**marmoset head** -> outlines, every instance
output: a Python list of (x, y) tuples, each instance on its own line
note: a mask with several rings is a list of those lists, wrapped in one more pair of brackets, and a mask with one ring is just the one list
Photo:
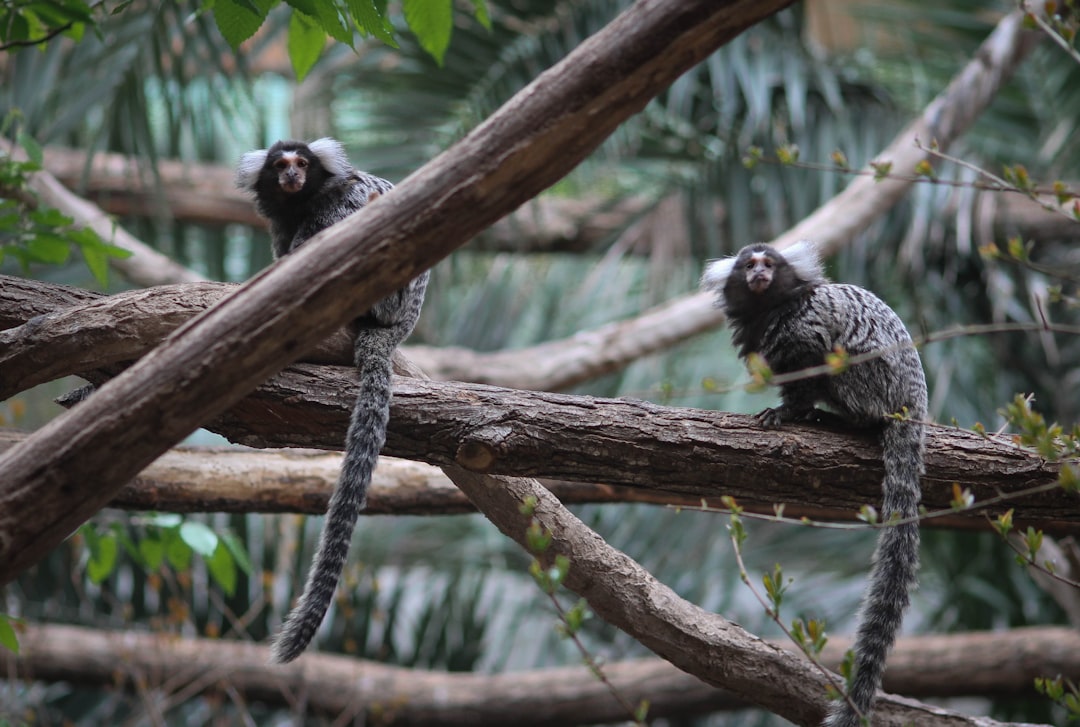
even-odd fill
[(815, 245), (808, 241), (800, 241), (786, 249), (783, 253), (762, 242), (744, 247), (736, 256), (715, 261), (709, 264), (702, 279), (702, 288), (717, 292), (717, 305), (730, 311), (733, 307), (741, 310), (768, 308), (798, 295), (825, 281), (820, 260)]
[(341, 143), (329, 138), (322, 138), (308, 144), (298, 141), (279, 141), (268, 149), (252, 151), (243, 155), (238, 165), (236, 179), (237, 186), (255, 194), (259, 201), (281, 204), (306, 199), (319, 190), (329, 178), (347, 173), (351, 168)]

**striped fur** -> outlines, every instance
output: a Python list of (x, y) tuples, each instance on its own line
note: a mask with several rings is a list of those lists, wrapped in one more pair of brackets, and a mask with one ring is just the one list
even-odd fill
[[(781, 405), (757, 415), (763, 426), (774, 427), (792, 421), (816, 421), (826, 416), (814, 407), (821, 402), (851, 425), (881, 430), (884, 465), (882, 520), (917, 518), (921, 494), (919, 480), (924, 470), (924, 423), (927, 416), (927, 391), (921, 361), (900, 318), (880, 298), (857, 286), (827, 282), (811, 244), (791, 259), (763, 243), (744, 248), (729, 264), (706, 273), (705, 285), (717, 290), (742, 358), (754, 352), (762, 356), (774, 374), (788, 374), (824, 364), (825, 356), (839, 346), (850, 356), (875, 353), (875, 358), (853, 365), (841, 374), (810, 377), (781, 385)], [(825, 723), (829, 727), (858, 727), (861, 717), (869, 717), (885, 666), (886, 657), (899, 631), (918, 570), (919, 529), (916, 521), (882, 529), (862, 607), (855, 645), (855, 672), (846, 701), (834, 703)], [(906, 410), (908, 417), (900, 420), (887, 416)]]
[[(272, 646), (274, 662), (292, 662), (305, 650), (326, 615), (344, 568), (357, 519), (366, 502), (367, 489), (386, 436), (392, 388), (391, 358), (396, 347), (410, 334), (419, 317), (429, 274), (425, 272), (401, 289), (383, 299), (353, 323), (356, 333), (355, 360), (359, 375), (359, 389), (345, 441), (345, 455), (339, 480), (331, 499), (318, 548), (303, 593)], [(309, 144), (284, 140), (267, 149), (250, 152), (242, 156), (236, 173), (237, 185), (253, 194), (258, 212), (269, 220), (275, 258), (294, 251), (314, 235), (362, 208), (369, 200), (393, 188), (389, 181), (352, 169), (340, 143), (325, 137)], [(304, 187), (295, 193), (283, 189), (275, 162), (284, 158), (292, 163), (302, 156), (303, 162), (296, 173), (304, 175)]]

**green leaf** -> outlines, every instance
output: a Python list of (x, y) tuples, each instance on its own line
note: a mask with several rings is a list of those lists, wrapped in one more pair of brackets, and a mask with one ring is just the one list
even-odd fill
[(347, 0), (347, 6), (352, 17), (362, 32), (376, 38), (387, 45), (397, 49), (398, 45), (393, 33), (393, 28), (389, 21), (388, 16), (385, 12), (381, 12), (373, 0)]
[(225, 532), (220, 535), (222, 541), (231, 553), (236, 564), (245, 574), (250, 575), (254, 572), (254, 567), (246, 550), (244, 545), (236, 535), (230, 532)]
[(213, 11), (215, 23), (222, 35), (233, 49), (237, 50), (242, 42), (253, 36), (266, 19), (267, 9), (252, 2), (248, 2), (232, 0), (216, 0)]
[(102, 583), (112, 572), (116, 565), (119, 548), (115, 535), (109, 534), (96, 538), (91, 548), (91, 555), (88, 563), (87, 574), (91, 581), (96, 584)]
[(314, 12), (307, 14), (316, 20), (326, 34), (338, 41), (351, 47), (353, 43), (353, 34), (342, 20), (335, 3), (323, 2), (312, 2)]
[(298, 81), (303, 80), (320, 56), (326, 41), (326, 36), (323, 30), (316, 24), (312, 18), (294, 9), (289, 25), (288, 48), (288, 54)]
[(30, 220), (43, 227), (52, 228), (65, 227), (72, 224), (73, 219), (65, 215), (58, 209), (46, 207), (32, 211), (29, 215)]
[(19, 644), (16, 632), (9, 617), (5, 614), (0, 614), (0, 645), (17, 655), (19, 652)]
[(60, 264), (66, 262), (70, 255), (71, 249), (69, 241), (61, 236), (46, 234), (39, 234), (27, 242), (26, 249), (35, 261), (52, 264)]
[(205, 557), (211, 556), (219, 546), (219, 538), (210, 528), (201, 522), (193, 521), (187, 521), (182, 524), (179, 530), (180, 538), (196, 552)]
[(417, 37), (422, 48), (432, 56), (441, 67), (450, 41), (453, 24), (453, 0), (403, 0), (404, 17), (410, 28)]
[(488, 10), (486, 0), (473, 0), (474, 14), (480, 24), (490, 32), (492, 29), (492, 22)]
[(229, 550), (224, 544), (219, 542), (218, 546), (210, 557), (205, 559), (209, 571), (212, 578), (228, 596), (234, 595), (237, 583), (237, 571), (236, 564)]
[(18, 137), (18, 144), (25, 150), (30, 161), (39, 167), (43, 167), (43, 152), (41, 147), (32, 136), (20, 130)]
[(84, 259), (87, 265), (97, 282), (104, 287), (108, 282), (108, 255), (106, 251), (99, 247), (92, 247), (89, 246), (81, 248)]
[(138, 544), (138, 553), (146, 568), (152, 571), (157, 570), (163, 564), (165, 557), (165, 546), (161, 539), (154, 537), (147, 537), (140, 540)]
[(165, 549), (166, 559), (173, 568), (179, 571), (186, 571), (190, 566), (193, 552), (190, 546), (174, 531), (171, 530), (167, 532), (165, 543)]

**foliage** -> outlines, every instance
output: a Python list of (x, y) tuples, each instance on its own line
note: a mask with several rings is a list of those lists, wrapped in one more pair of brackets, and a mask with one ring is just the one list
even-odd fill
[(114, 523), (103, 529), (91, 521), (78, 530), (87, 545), (86, 575), (93, 584), (100, 584), (115, 573), (121, 548), (136, 563), (148, 573), (153, 573), (167, 565), (179, 573), (190, 569), (193, 556), (198, 555), (202, 557), (213, 581), (230, 597), (236, 593), (238, 568), (248, 575), (252, 574), (252, 566), (244, 546), (232, 532), (225, 531), (219, 534), (198, 520), (185, 519), (175, 514), (151, 514), (128, 523), (138, 529), (139, 535), (133, 538), (121, 523)]
[[(361, 38), (375, 38), (392, 47), (398, 47), (386, 0), (289, 0), (286, 4), (269, 0), (214, 0), (210, 4), (217, 26), (234, 50), (239, 50), (241, 43), (251, 38), (265, 23), (270, 13), (280, 4), (288, 5), (291, 12), (288, 28), (288, 52), (297, 79), (301, 80), (308, 74), (323, 52), (327, 36), (340, 43), (355, 49), (354, 32), (358, 32)], [(452, 0), (403, 0), (404, 18), (422, 46), (438, 64), (442, 64), (451, 38), (454, 17)], [(486, 0), (472, 0), (475, 17), (484, 25), (490, 25)]]
[[(108, 258), (129, 258), (130, 252), (106, 242), (90, 228), (73, 226), (74, 220), (55, 209), (42, 206), (28, 185), (28, 176), (42, 169), (42, 150), (29, 135), (18, 133), (19, 146), (25, 151), (27, 159), (22, 162), (0, 147), (0, 263), (8, 256), (17, 261), (24, 271), (28, 271), (33, 263), (57, 265), (67, 262), (73, 248), (79, 250), (85, 263), (102, 286), (107, 284)], [(6, 131), (0, 127), (0, 137)]]
[(95, 9), (81, 0), (46, 0), (37, 2), (5, 2), (0, 5), (0, 53), (13, 48), (39, 46), (60, 35), (76, 40), (81, 39), (87, 27), (96, 24), (95, 13), (105, 12), (105, 3), (96, 3)]

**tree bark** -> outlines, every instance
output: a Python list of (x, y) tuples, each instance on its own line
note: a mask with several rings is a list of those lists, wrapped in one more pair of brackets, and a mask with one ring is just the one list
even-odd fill
[[(293, 449), (256, 451), (208, 447), (183, 447), (168, 451), (129, 482), (108, 505), (120, 509), (174, 512), (291, 513), (323, 515), (337, 481), (342, 456), (321, 450)], [(833, 522), (860, 522), (857, 493), (874, 486), (874, 470), (861, 475), (838, 459), (845, 443), (842, 439), (828, 453), (819, 453), (818, 472), (850, 471), (851, 477), (841, 474), (836, 480), (808, 474), (820, 484), (808, 495), (794, 483), (783, 491), (800, 493), (802, 498), (784, 502), (773, 484), (783, 475), (764, 471), (757, 487), (745, 484), (728, 485), (722, 474), (740, 469), (740, 463), (704, 465), (701, 477), (693, 482), (661, 482), (619, 467), (620, 459), (593, 466), (596, 483), (537, 476), (541, 483), (565, 504), (636, 502), (689, 508), (706, 507), (723, 511), (722, 495), (732, 495), (747, 512), (774, 515), (780, 506), (784, 517), (792, 521), (808, 519)], [(475, 512), (476, 508), (436, 466), (385, 456), (379, 460), (363, 515), (442, 515)], [(926, 519), (922, 526), (958, 529), (986, 529), (985, 510), (952, 511), (947, 508), (952, 486), (941, 483), (925, 495), (949, 514)], [(1013, 507), (1024, 525), (1061, 533), (1076, 525), (1051, 519), (1042, 512), (1053, 508), (1039, 496), (1019, 497), (990, 510), (992, 514)], [(22, 441), (28, 435), (0, 429), (0, 454)], [(623, 446), (644, 456), (659, 449), (658, 443), (644, 438)], [(528, 472), (529, 468), (517, 462), (527, 455), (510, 449), (506, 473)], [(995, 466), (992, 446), (974, 457)], [(1057, 518), (1078, 518), (1075, 502), (1066, 513), (1054, 513)], [(690, 445), (681, 445), (663, 456), (677, 459)], [(870, 449), (873, 445), (855, 439), (855, 446)], [(425, 436), (419, 433), (405, 437), (412, 443)], [(995, 485), (981, 481), (980, 488), (990, 492)], [(811, 440), (829, 436), (819, 433), (807, 436)], [(953, 446), (946, 441), (940, 445), (943, 452)], [(1064, 556), (1050, 559), (1064, 565)], [(545, 446), (560, 447), (559, 440)]]
[[(268, 647), (254, 644), (128, 632), (109, 632), (65, 625), (29, 625), (20, 637), (20, 655), (8, 658), (9, 670), (23, 679), (132, 687), (136, 682), (165, 700), (170, 691), (194, 686), (199, 692), (218, 692), (228, 686), (246, 699), (284, 706), (293, 705), (296, 693), (304, 695), (311, 711), (326, 714), (352, 713), (395, 727), (410, 725), (502, 725), (511, 713), (516, 724), (536, 727), (620, 721), (627, 717), (606, 686), (583, 667), (565, 667), (497, 675), (436, 672), (390, 666), (336, 655), (308, 654), (297, 664), (279, 666), (268, 664)], [(890, 691), (914, 697), (1033, 695), (1033, 678), (1046, 674), (1080, 674), (1080, 634), (1068, 628), (1033, 628), (1010, 631), (901, 638), (890, 657), (885, 686)], [(725, 691), (710, 686), (657, 658), (605, 663), (604, 675), (631, 705), (647, 698), (650, 719), (684, 717), (749, 706)], [(823, 654), (823, 662), (834, 668), (850, 645), (849, 639), (832, 637)]]
[[(769, 512), (780, 502), (791, 517), (823, 518), (846, 512), (849, 520), (864, 503), (877, 503), (882, 473), (879, 450), (873, 436), (789, 426), (781, 432), (760, 430), (749, 418), (628, 401), (528, 392), (457, 383), (440, 385), (403, 379), (397, 381), (386, 453), (439, 465), (454, 464), (479, 472), (667, 490), (699, 498), (730, 494), (752, 511)], [(91, 375), (90, 369), (139, 357), (188, 317), (235, 289), (232, 285), (204, 283), (121, 293), (78, 308), (63, 309), (0, 333), (0, 399), (45, 380), (79, 372), (102, 383), (109, 374)], [(1058, 533), (1072, 531), (1079, 517), (1076, 501), (1062, 490), (1016, 496), (1019, 491), (1054, 483), (1058, 469), (1030, 452), (950, 427), (937, 427), (929, 435), (924, 501), (928, 509), (948, 511), (931, 523), (951, 527), (985, 527), (986, 510), (951, 511), (953, 483), (970, 488), (978, 503), (1005, 492), (1016, 497), (991, 513), (1015, 506), (1018, 523)], [(208, 427), (239, 443), (260, 447), (339, 448), (354, 396), (353, 370), (297, 365), (265, 384)], [(10, 305), (25, 316), (75, 296), (39, 283), (11, 279), (0, 298), (2, 311)], [(347, 337), (341, 333), (305, 358), (345, 362), (351, 358)]]
[[(243, 450), (232, 447), (179, 447), (165, 453), (124, 486), (108, 506), (119, 509), (188, 513), (203, 512), (324, 514), (339, 475), (342, 456), (337, 453), (311, 449)], [(362, 515), (451, 515), (477, 512), (475, 507), (437, 466), (382, 456), (375, 471)], [(541, 481), (560, 501), (568, 504), (641, 503), (687, 507), (722, 507), (720, 500), (650, 489), (556, 480)], [(0, 429), (0, 454), (25, 439), (25, 433)], [(839, 511), (829, 514), (832, 520), (854, 519), (855, 512)], [(799, 507), (788, 508), (787, 515), (798, 518)]]
[[(444, 383), (396, 377), (385, 454), (442, 465), (461, 467), (477, 473), (535, 477), (665, 490), (703, 497), (731, 495), (752, 510), (771, 512), (780, 502), (811, 518), (845, 510), (854, 515), (862, 505), (879, 501), (883, 475), (880, 448), (873, 434), (790, 424), (781, 430), (762, 430), (750, 416), (656, 405), (642, 401), (511, 390), (475, 384)], [(1017, 495), (989, 511), (993, 514), (1014, 507), (1017, 520), (1053, 532), (1074, 532), (1080, 517), (1080, 505), (1063, 489), (1020, 495), (1016, 492), (1055, 484), (1059, 467), (1020, 447), (950, 427), (931, 427), (927, 439), (927, 472), (923, 479), (924, 503), (929, 510), (943, 510), (941, 526), (985, 527), (985, 510), (952, 511), (953, 484), (970, 489), (978, 504), (1003, 492)], [(352, 370), (299, 364), (273, 378), (207, 427), (237, 442), (256, 447), (304, 446), (325, 449), (340, 448), (356, 386)]]

